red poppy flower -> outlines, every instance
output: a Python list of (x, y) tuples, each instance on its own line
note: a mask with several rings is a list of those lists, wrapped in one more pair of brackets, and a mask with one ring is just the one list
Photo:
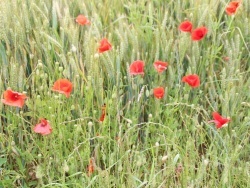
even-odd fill
[(163, 87), (157, 87), (159, 88), (154, 88), (153, 92), (155, 97), (158, 99), (159, 99), (163, 98), (165, 91)]
[(39, 124), (36, 124), (36, 125), (33, 130), (35, 131), (33, 132), (39, 133), (44, 136), (45, 135), (47, 135), (51, 133), (52, 132), (52, 128), (46, 119), (41, 119)]
[(208, 31), (209, 30), (205, 27), (201, 27), (194, 29), (191, 34), (192, 40), (194, 41), (198, 41), (204, 38)]
[(223, 125), (227, 124), (230, 120), (229, 118), (222, 117), (218, 112), (214, 112), (212, 113), (214, 120), (208, 121), (210, 122), (208, 123), (213, 122), (216, 124), (217, 129), (219, 129), (223, 127)]
[(67, 97), (69, 97), (73, 87), (73, 85), (69, 80), (65, 79), (60, 79), (56, 81), (53, 86), (52, 90), (55, 91), (56, 91), (63, 94)]
[(4, 91), (3, 95), (4, 99), (1, 99), (1, 102), (7, 105), (17, 107), (22, 108), (25, 102), (26, 97), (27, 98), (25, 94), (20, 93), (10, 90), (12, 89), (6, 89), (8, 90)]
[(136, 61), (135, 61), (131, 64), (129, 68), (130, 74), (131, 75), (144, 75), (144, 67), (145, 65), (143, 61), (139, 60), (138, 60)]
[(184, 82), (191, 86), (193, 88), (199, 87), (200, 85), (200, 80), (198, 75), (194, 74), (193, 75), (189, 75), (185, 76), (182, 78), (182, 82)]
[(167, 62), (157, 61), (155, 62), (154, 63), (154, 67), (158, 72), (159, 73), (160, 73), (166, 70), (168, 65), (168, 63)]
[(111, 45), (106, 38), (104, 38), (100, 41), (100, 45), (98, 49), (100, 54), (101, 53), (102, 53), (111, 49), (113, 47)]
[(179, 27), (180, 30), (184, 32), (191, 32), (192, 30), (192, 23), (188, 21), (185, 21), (181, 23)]
[(101, 109), (102, 111), (101, 115), (99, 119), (100, 122), (103, 122), (105, 118), (106, 114), (106, 104), (104, 104)]
[(225, 10), (228, 15), (234, 15), (235, 14), (237, 10), (240, 5), (240, 1), (234, 1), (230, 2), (227, 6)]
[(75, 21), (80, 25), (89, 25), (90, 23), (90, 21), (83, 15), (78, 15)]

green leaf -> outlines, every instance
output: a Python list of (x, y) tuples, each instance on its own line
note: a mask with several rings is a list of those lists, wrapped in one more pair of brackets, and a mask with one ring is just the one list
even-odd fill
[(5, 158), (0, 158), (0, 166), (1, 166), (7, 162), (7, 159)]

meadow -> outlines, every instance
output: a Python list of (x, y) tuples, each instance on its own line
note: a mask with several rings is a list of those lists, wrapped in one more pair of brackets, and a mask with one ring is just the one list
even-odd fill
[(0, 91), (1, 95), (0, 110), (0, 188), (56, 187), (71, 188), (83, 187), (88, 188), (166, 188), (171, 187), (196, 188), (200, 187), (245, 188), (250, 187), (250, 22), (250, 0), (235, 1), (231, 3), (227, 0), (105, 0), (101, 1), (97, 0), (0, 0)]

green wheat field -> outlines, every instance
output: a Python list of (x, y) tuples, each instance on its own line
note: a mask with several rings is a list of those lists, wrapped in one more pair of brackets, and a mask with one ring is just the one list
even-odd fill
[[(1, 96), (0, 109), (0, 188), (163, 188), (175, 187), (190, 188), (250, 188), (250, 0), (242, 0), (231, 6), (229, 0), (62, 0), (0, 0), (0, 92)], [(67, 96), (62, 90), (67, 86), (55, 90), (56, 81), (66, 79), (73, 85)], [(200, 78), (195, 87), (182, 77), (194, 74)], [(207, 29), (205, 35), (197, 34), (200, 40), (194, 40), (195, 28), (203, 27)], [(161, 73), (153, 66), (156, 61), (168, 62)], [(185, 32), (179, 25), (185, 21), (192, 22), (192, 30)], [(135, 61), (142, 61), (144, 67), (132, 67)], [(102, 47), (101, 40), (106, 38), (109, 46)], [(46, 133), (37, 131), (36, 127), (48, 128)], [(161, 93), (156, 93), (155, 89), (161, 87)], [(222, 116), (218, 118), (214, 117), (215, 112)], [(136, 72), (142, 71), (138, 74), (132, 74), (131, 69)], [(85, 19), (78, 21), (79, 14)]]

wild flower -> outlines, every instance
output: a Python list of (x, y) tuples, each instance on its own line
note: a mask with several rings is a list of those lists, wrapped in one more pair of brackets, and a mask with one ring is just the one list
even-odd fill
[(191, 37), (193, 41), (198, 41), (203, 39), (206, 35), (208, 31), (209, 30), (205, 27), (201, 27), (194, 29), (191, 33)]
[(181, 30), (183, 32), (190, 32), (191, 34), (192, 28), (192, 23), (189, 21), (186, 21), (182, 22), (179, 26), (179, 30)]
[(155, 87), (153, 91), (155, 98), (160, 99), (162, 99), (164, 95), (165, 91), (163, 87), (157, 87), (156, 89)]
[(129, 70), (130, 75), (144, 75), (144, 69), (145, 63), (143, 61), (139, 60), (135, 61), (130, 65)]
[(100, 122), (103, 122), (105, 118), (106, 114), (106, 105), (105, 102), (101, 109), (101, 115), (99, 119)]
[(156, 72), (161, 73), (167, 69), (168, 63), (166, 62), (161, 61), (158, 61), (154, 62), (154, 68), (158, 71)]
[(185, 76), (181, 79), (183, 80), (181, 81), (186, 83), (193, 88), (199, 87), (200, 85), (200, 80), (199, 76), (195, 74), (193, 74)]
[(84, 25), (89, 25), (90, 23), (90, 21), (83, 15), (81, 14), (77, 16), (76, 20), (75, 20), (78, 24), (83, 26)]
[(227, 5), (225, 10), (227, 14), (231, 16), (232, 15), (236, 14), (237, 11), (239, 7), (241, 2), (239, 1), (232, 1), (231, 3), (230, 1), (228, 5)]
[(106, 38), (103, 38), (100, 42), (99, 48), (98, 49), (99, 53), (104, 53), (102, 52), (108, 51), (112, 49), (112, 46)]
[(40, 121), (40, 123), (35, 125), (35, 126), (33, 130), (35, 131), (33, 132), (39, 133), (44, 136), (45, 135), (47, 135), (51, 133), (52, 132), (52, 128), (48, 121), (44, 118), (43, 117)]
[(209, 123), (212, 122), (216, 124), (217, 129), (219, 129), (226, 125), (230, 120), (231, 119), (223, 117), (217, 112), (213, 112), (212, 115), (214, 119), (209, 121)]
[(3, 95), (3, 99), (1, 99), (1, 102), (6, 105), (22, 108), (25, 103), (25, 101), (27, 98), (27, 96), (25, 94), (16, 92), (17, 91), (13, 91), (10, 89), (6, 89), (8, 90), (4, 91)]
[(69, 97), (71, 92), (72, 92), (73, 86), (73, 85), (69, 80), (65, 79), (58, 79), (54, 84), (52, 90), (63, 94), (68, 98)]

